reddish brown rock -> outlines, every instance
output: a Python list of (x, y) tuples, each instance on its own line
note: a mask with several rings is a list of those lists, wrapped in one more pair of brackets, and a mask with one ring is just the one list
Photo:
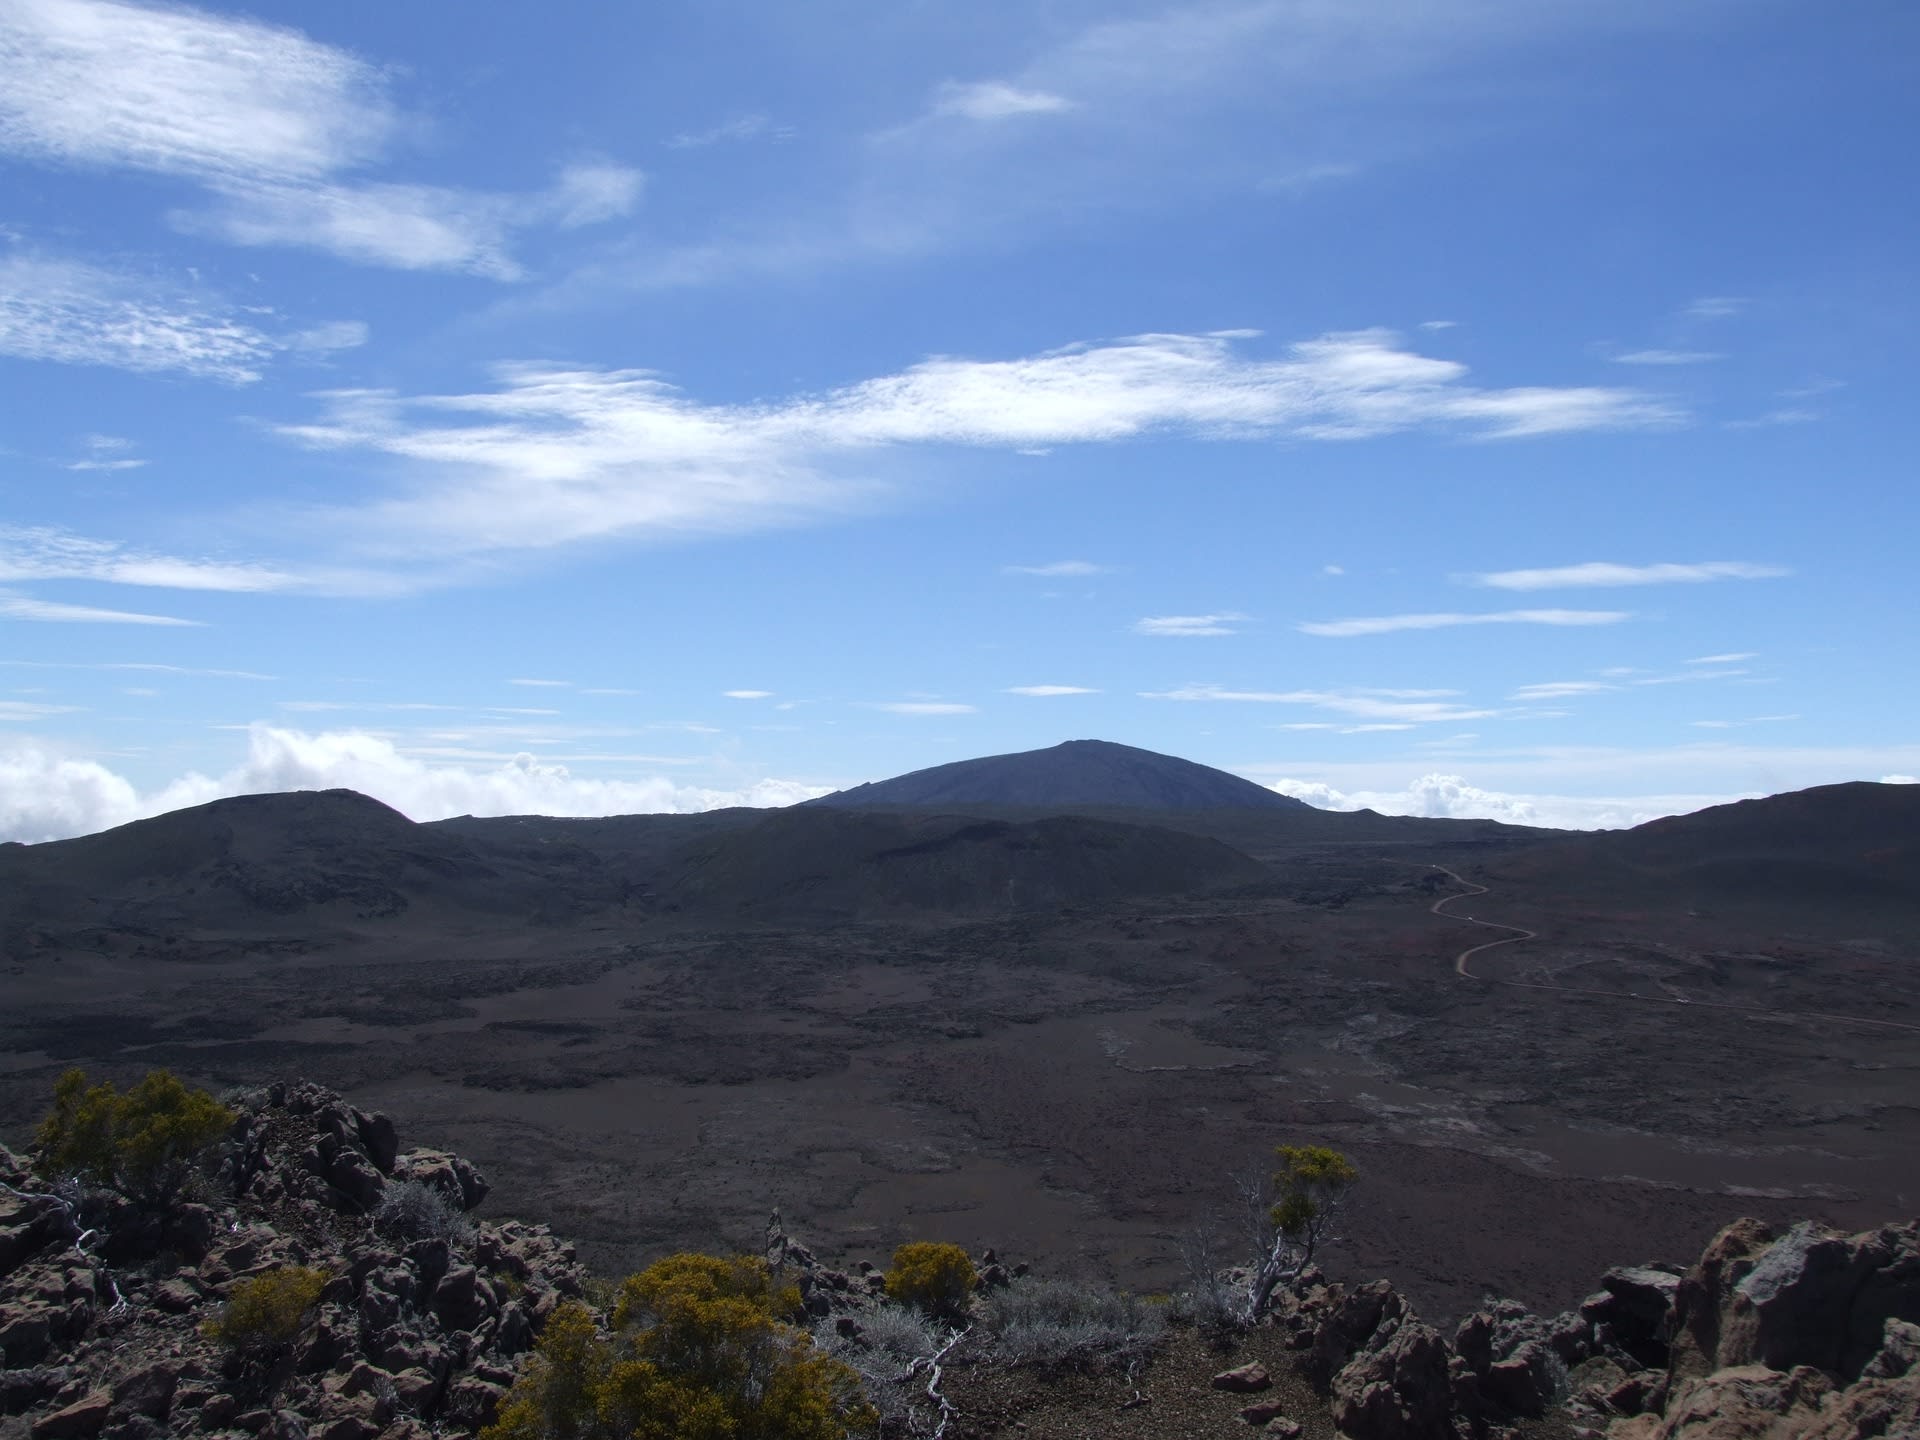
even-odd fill
[(1250, 1393), (1270, 1388), (1271, 1380), (1266, 1368), (1258, 1362), (1252, 1362), (1245, 1365), (1215, 1374), (1210, 1381), (1212, 1388), (1233, 1393)]
[(97, 1435), (104, 1426), (112, 1407), (112, 1394), (105, 1390), (95, 1390), (81, 1399), (34, 1422), (31, 1428), (32, 1440), (76, 1440)]

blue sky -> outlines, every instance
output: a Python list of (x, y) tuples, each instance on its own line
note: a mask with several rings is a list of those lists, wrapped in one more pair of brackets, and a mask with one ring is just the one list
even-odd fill
[(952, 759), (1098, 736), (1193, 757), (1324, 804), (1589, 826), (1624, 824), (1749, 793), (1920, 774), (1914, 634), (1916, 256), (1919, 10), (1763, 0), (1229, 0), (1225, 3), (738, 4), (185, 8), (78, 0), (0, 0), (0, 838), (49, 839), (244, 790), (350, 784), (423, 819), (458, 813), (596, 813), (774, 802)]

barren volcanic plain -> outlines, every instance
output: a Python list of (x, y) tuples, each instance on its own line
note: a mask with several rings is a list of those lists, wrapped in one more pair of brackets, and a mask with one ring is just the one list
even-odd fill
[(1234, 1210), (1235, 1182), (1283, 1143), (1331, 1143), (1355, 1157), (1364, 1179), (1330, 1269), (1350, 1279), (1387, 1274), (1431, 1316), (1455, 1315), (1489, 1289), (1551, 1312), (1574, 1302), (1608, 1264), (1692, 1257), (1716, 1226), (1741, 1212), (1861, 1227), (1920, 1211), (1920, 787), (1830, 786), (1600, 836), (1325, 812), (1217, 793), (1166, 757), (1082, 741), (1042, 755), (1107, 787), (1053, 804), (1030, 766), (1014, 789), (946, 787), (932, 804), (877, 785), (854, 801), (780, 811), (586, 820), (464, 819), (420, 826), (352, 792), (246, 797), (54, 845), (0, 847), (0, 1138), (22, 1145), (66, 1065), (125, 1078), (159, 1065), (216, 1087), (306, 1075), (406, 1118), (408, 1133), (472, 1156), (496, 1183), (489, 1211), (551, 1221), (612, 1273), (674, 1247), (755, 1247), (769, 1209), (829, 1256), (881, 1258), (904, 1238), (938, 1238), (1155, 1290), (1180, 1282), (1183, 1237)]

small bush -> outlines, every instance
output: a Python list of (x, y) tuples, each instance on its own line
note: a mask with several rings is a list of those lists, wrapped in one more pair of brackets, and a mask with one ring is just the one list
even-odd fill
[(858, 1317), (858, 1325), (865, 1344), (903, 1362), (936, 1352), (946, 1337), (944, 1333), (937, 1334), (934, 1325), (925, 1314), (915, 1308), (899, 1305), (882, 1305)]
[(300, 1266), (287, 1266), (236, 1282), (220, 1315), (203, 1326), (204, 1334), (232, 1349), (243, 1351), (264, 1351), (278, 1348), (293, 1341), (330, 1278), (326, 1271)]
[(37, 1130), (38, 1167), (53, 1178), (71, 1175), (150, 1205), (170, 1204), (206, 1154), (229, 1132), (235, 1115), (205, 1091), (189, 1088), (166, 1070), (151, 1071), (124, 1095), (109, 1081), (89, 1087), (84, 1071), (70, 1068), (56, 1084), (53, 1107)]
[(464, 1243), (472, 1236), (473, 1224), (466, 1214), (440, 1190), (417, 1179), (402, 1179), (388, 1184), (372, 1216), (373, 1226), (383, 1234), (402, 1242), (430, 1239), (442, 1239), (454, 1244)]
[(924, 1314), (911, 1307), (885, 1304), (859, 1316), (856, 1335), (842, 1334), (834, 1318), (817, 1321), (813, 1331), (815, 1344), (826, 1354), (849, 1367), (857, 1375), (865, 1395), (877, 1414), (884, 1435), (909, 1434), (916, 1407), (924, 1398), (924, 1375), (907, 1373), (908, 1362), (934, 1354), (949, 1336)]
[(1132, 1360), (1156, 1348), (1165, 1333), (1166, 1308), (1125, 1292), (1062, 1281), (1023, 1279), (991, 1294), (985, 1323), (995, 1355), (1010, 1364), (1093, 1365)]
[(588, 1308), (574, 1301), (559, 1305), (545, 1328), (534, 1358), (482, 1440), (771, 1440), (834, 1440), (871, 1429), (874, 1419), (853, 1369), (816, 1347), (808, 1334), (784, 1322), (800, 1305), (796, 1288), (776, 1282), (762, 1260), (684, 1254), (671, 1257), (622, 1282), (613, 1314), (614, 1334), (602, 1337)]
[(964, 1315), (976, 1278), (974, 1266), (964, 1249), (954, 1244), (935, 1242), (912, 1242), (896, 1249), (886, 1279), (886, 1294), (897, 1303), (913, 1306), (937, 1318), (956, 1319)]

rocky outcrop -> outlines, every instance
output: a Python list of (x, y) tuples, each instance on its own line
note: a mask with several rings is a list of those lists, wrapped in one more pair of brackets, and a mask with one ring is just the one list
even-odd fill
[[(240, 1104), (229, 1152), (209, 1194), (158, 1215), (137, 1213), (112, 1197), (45, 1197), (0, 1190), (0, 1432), (4, 1440), (141, 1440), (232, 1432), (329, 1440), (420, 1440), (429, 1434), (469, 1433), (490, 1422), (547, 1319), (562, 1300), (581, 1295), (584, 1277), (573, 1250), (540, 1225), (477, 1223), (464, 1215), (486, 1196), (486, 1180), (469, 1162), (440, 1150), (402, 1152), (391, 1120), (359, 1110), (318, 1085), (273, 1086)], [(321, 1269), (330, 1277), (293, 1340), (256, 1354), (221, 1345), (203, 1333), (238, 1283), (291, 1264)], [(377, 1219), (390, 1186), (415, 1179), (439, 1196), (443, 1233), (410, 1236)], [(31, 1184), (23, 1163), (0, 1147), (0, 1181), (20, 1192)], [(102, 1243), (76, 1247), (80, 1223), (98, 1228)]]
[(1301, 1371), (1326, 1394), (1336, 1428), (1354, 1440), (1434, 1440), (1490, 1433), (1559, 1408), (1589, 1436), (1606, 1432), (1610, 1440), (1861, 1440), (1920, 1436), (1920, 1224), (1895, 1225), (1847, 1236), (1805, 1223), (1779, 1237), (1755, 1220), (1739, 1220), (1719, 1232), (1691, 1268), (1651, 1265), (1612, 1269), (1578, 1309), (1547, 1320), (1510, 1301), (1490, 1300), (1444, 1341), (1385, 1280), (1347, 1290), (1310, 1270), (1279, 1301), (1274, 1320), (1288, 1329)]
[(1671, 1368), (1676, 1377), (1701, 1376), (1717, 1368), (1723, 1310), (1726, 1299), (1751, 1270), (1775, 1237), (1769, 1227), (1759, 1220), (1744, 1217), (1721, 1230), (1676, 1287), (1670, 1330)]
[(1420, 1319), (1411, 1304), (1384, 1280), (1346, 1290), (1309, 1270), (1281, 1298), (1276, 1320), (1291, 1331), (1289, 1346), (1302, 1353), (1298, 1363), (1308, 1378), (1328, 1396), (1331, 1415), (1340, 1432), (1357, 1440), (1451, 1440), (1458, 1435), (1486, 1432), (1508, 1420), (1541, 1413), (1562, 1388), (1563, 1370), (1551, 1346), (1553, 1325), (1506, 1301), (1463, 1322), (1452, 1343)]
[(1920, 1435), (1920, 1225), (1910, 1224), (1845, 1235), (1805, 1222), (1779, 1238), (1757, 1221), (1740, 1219), (1720, 1232), (1674, 1288), (1664, 1327), (1669, 1353), (1667, 1371), (1651, 1384), (1646, 1376), (1617, 1376), (1583, 1364), (1575, 1402), (1592, 1418), (1610, 1418), (1613, 1440), (1845, 1440)]

